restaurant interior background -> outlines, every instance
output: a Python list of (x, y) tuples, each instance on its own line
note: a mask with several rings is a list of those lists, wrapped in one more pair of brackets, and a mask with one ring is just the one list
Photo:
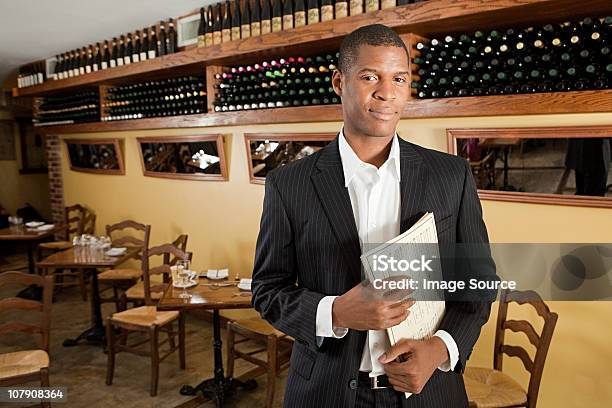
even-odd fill
[[(338, 132), (342, 122), (334, 121), (321, 123), (299, 123), (264, 125), (251, 124), (234, 126), (106, 132), (60, 135), (61, 139), (97, 139), (113, 137), (121, 139), (125, 168), (125, 176), (111, 176), (71, 171), (65, 144), (61, 142), (62, 156), (61, 175), (65, 205), (80, 203), (93, 208), (97, 216), (96, 232), (102, 235), (104, 226), (127, 218), (153, 225), (151, 243), (171, 242), (179, 233), (189, 233), (189, 246), (194, 252), (193, 265), (199, 270), (228, 267), (231, 274), (239, 272), (241, 277), (250, 277), (264, 194), (264, 186), (250, 183), (247, 158), (245, 152), (244, 133), (271, 132)], [(612, 336), (612, 302), (548, 302), (551, 309), (560, 315), (546, 362), (540, 391), (539, 404), (543, 407), (600, 407), (612, 405), (612, 380), (610, 340)], [(548, 205), (482, 200), (483, 211), (491, 242), (535, 243), (558, 242), (610, 242), (612, 235), (612, 209), (559, 205)], [(146, 136), (223, 134), (229, 180), (214, 182), (143, 177), (136, 138)], [(460, 128), (542, 127), (612, 125), (612, 112), (606, 113), (454, 117), (401, 120), (397, 129), (402, 138), (429, 148), (448, 151), (446, 129)], [(19, 174), (19, 160), (0, 161), (0, 203), (11, 215), (26, 202), (31, 203), (44, 217), (50, 218), (48, 177), (43, 174)], [(485, 327), (468, 364), (491, 367), (497, 303)], [(527, 376), (518, 359), (506, 359), (504, 369), (514, 378), (525, 384)], [(527, 309), (517, 315), (530, 319), (537, 316)], [(0, 119), (11, 119), (11, 112), (0, 111)], [(515, 341), (528, 347), (528, 341), (517, 336)], [(6, 80), (3, 85), (5, 90), (9, 90), (14, 81)], [(20, 156), (18, 137), (16, 158)]]

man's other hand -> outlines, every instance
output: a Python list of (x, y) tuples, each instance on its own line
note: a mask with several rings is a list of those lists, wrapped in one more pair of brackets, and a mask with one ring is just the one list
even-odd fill
[[(414, 300), (407, 298), (413, 290), (407, 289), (383, 290), (374, 288), (372, 284), (367, 281), (354, 287), (343, 295), (337, 297), (332, 304), (332, 326), (357, 330), (382, 330), (397, 325), (406, 319), (410, 313), (409, 308), (414, 304)], [(396, 280), (400, 277), (391, 279)]]
[[(379, 362), (383, 364), (385, 372), (389, 378), (389, 381), (395, 390), (401, 392), (408, 392), (416, 394), (420, 393), (435, 370), (449, 358), (446, 346), (440, 338), (435, 336), (427, 340), (412, 340), (404, 339), (397, 343), (379, 358)], [(395, 361), (398, 357), (401, 357), (401, 362)]]

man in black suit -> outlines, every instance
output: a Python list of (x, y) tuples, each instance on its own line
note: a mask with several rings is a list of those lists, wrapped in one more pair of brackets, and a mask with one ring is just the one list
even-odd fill
[[(338, 137), (319, 152), (269, 173), (266, 179), (266, 189), (253, 273), (253, 305), (272, 325), (295, 339), (284, 399), (285, 407), (467, 407), (467, 399), (461, 373), (490, 311), (490, 301), (477, 303), (447, 302), (445, 315), (434, 337), (424, 340), (404, 340), (390, 348), (384, 331), (409, 317), (411, 301), (367, 300), (368, 286), (362, 284), (360, 257), (363, 243), (384, 242), (406, 230), (426, 211), (434, 211), (439, 243), (489, 243), (474, 182), (467, 162), (457, 157), (420, 147), (402, 140), (394, 132), (410, 91), (408, 52), (402, 40), (393, 30), (381, 25), (369, 25), (354, 31), (345, 38), (340, 48), (338, 69), (333, 75), (332, 85), (342, 101), (344, 125)], [(495, 280), (495, 269), (486, 248), (485, 261), (478, 264), (478, 276)], [(406, 399), (403, 392), (415, 393)]]

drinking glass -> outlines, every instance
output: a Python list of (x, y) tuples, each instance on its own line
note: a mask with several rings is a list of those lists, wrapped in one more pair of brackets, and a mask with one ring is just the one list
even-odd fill
[(192, 296), (187, 292), (186, 287), (190, 283), (191, 273), (189, 269), (189, 261), (185, 260), (179, 260), (176, 265), (177, 267), (177, 276), (179, 280), (179, 284), (183, 287), (181, 294), (179, 294), (179, 298), (186, 299), (190, 298)]

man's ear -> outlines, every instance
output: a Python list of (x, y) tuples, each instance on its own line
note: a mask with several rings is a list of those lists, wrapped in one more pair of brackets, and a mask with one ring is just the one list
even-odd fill
[(332, 76), (332, 86), (336, 94), (340, 97), (342, 97), (343, 77), (342, 73), (338, 70), (334, 70)]

